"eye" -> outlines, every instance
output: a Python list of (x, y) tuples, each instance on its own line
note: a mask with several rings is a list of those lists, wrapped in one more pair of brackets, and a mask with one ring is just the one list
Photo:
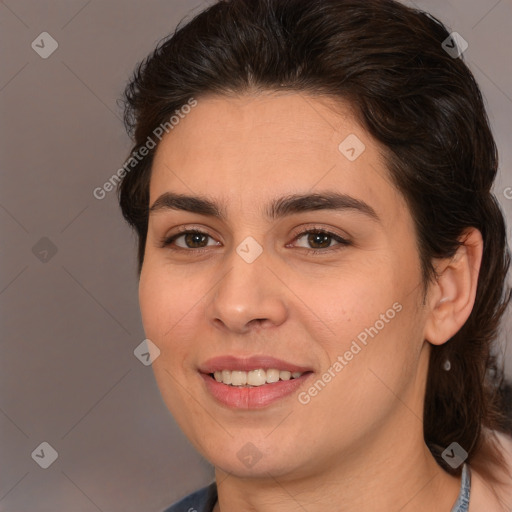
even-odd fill
[(333, 249), (330, 242), (334, 241), (338, 242), (338, 245), (345, 246), (351, 245), (351, 242), (333, 232), (319, 228), (313, 228), (300, 232), (294, 239), (294, 241), (300, 240), (307, 235), (306, 243), (314, 249), (306, 248), (309, 253), (316, 253), (327, 252)]
[(184, 230), (179, 233), (166, 238), (162, 242), (162, 247), (166, 247), (171, 246), (179, 239), (183, 237), (184, 247), (183, 245), (175, 244), (177, 248), (185, 250), (190, 249), (200, 249), (208, 246), (208, 244), (204, 242), (211, 237), (208, 233), (198, 230)]

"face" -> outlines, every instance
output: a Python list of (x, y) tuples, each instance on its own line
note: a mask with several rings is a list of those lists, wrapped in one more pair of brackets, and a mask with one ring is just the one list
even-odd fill
[[(396, 450), (396, 429), (420, 428), (427, 358), (424, 350), (421, 270), (412, 218), (404, 200), (391, 182), (380, 147), (356, 121), (347, 105), (298, 93), (264, 94), (229, 98), (212, 96), (197, 99), (198, 105), (163, 138), (155, 156), (150, 185), (150, 215), (145, 257), (140, 279), (139, 297), (145, 334), (161, 351), (152, 366), (164, 401), (191, 442), (214, 466), (235, 475), (308, 475), (358, 456), (370, 444)], [(176, 199), (172, 194), (196, 197), (211, 204)]]

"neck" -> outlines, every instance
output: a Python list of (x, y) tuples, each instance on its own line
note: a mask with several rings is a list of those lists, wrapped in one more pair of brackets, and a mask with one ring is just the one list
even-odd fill
[[(300, 510), (311, 512), (324, 512), (335, 504), (338, 512), (352, 511), (371, 512), (378, 510), (382, 512), (430, 512), (434, 510), (450, 510), (459, 495), (461, 479), (450, 475), (439, 466), (424, 443), (421, 429), (416, 429), (417, 436), (410, 434), (415, 430), (408, 424), (406, 428), (393, 431), (385, 450), (379, 450), (376, 443), (367, 442), (363, 450), (359, 449), (351, 454), (335, 453), (330, 461), (323, 461), (321, 472), (316, 466), (309, 475), (294, 478), (290, 473), (273, 477), (270, 471), (250, 477), (228, 474), (217, 468), (215, 472), (219, 498), (213, 512), (234, 512), (240, 510), (255, 512), (290, 512)], [(412, 421), (417, 423), (417, 418), (413, 417)]]

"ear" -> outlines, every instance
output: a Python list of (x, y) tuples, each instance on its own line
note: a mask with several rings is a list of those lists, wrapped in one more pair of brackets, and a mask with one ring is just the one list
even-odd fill
[(475, 228), (466, 230), (460, 240), (464, 243), (458, 249), (453, 258), (436, 260), (434, 264), (437, 276), (436, 281), (430, 285), (427, 302), (429, 312), (425, 326), (424, 339), (435, 345), (440, 345), (446, 342), (460, 330), (470, 315), (474, 305), (483, 251), (483, 240), (480, 231)]

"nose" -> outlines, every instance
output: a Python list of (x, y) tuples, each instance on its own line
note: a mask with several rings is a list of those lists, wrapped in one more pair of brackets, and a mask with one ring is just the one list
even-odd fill
[(242, 334), (254, 329), (273, 327), (280, 325), (286, 320), (287, 315), (286, 292), (282, 281), (276, 277), (275, 272), (268, 267), (269, 262), (264, 251), (253, 263), (247, 263), (235, 250), (226, 263), (226, 267), (212, 293), (208, 295), (208, 303), (206, 309), (207, 320), (217, 328), (227, 332)]

